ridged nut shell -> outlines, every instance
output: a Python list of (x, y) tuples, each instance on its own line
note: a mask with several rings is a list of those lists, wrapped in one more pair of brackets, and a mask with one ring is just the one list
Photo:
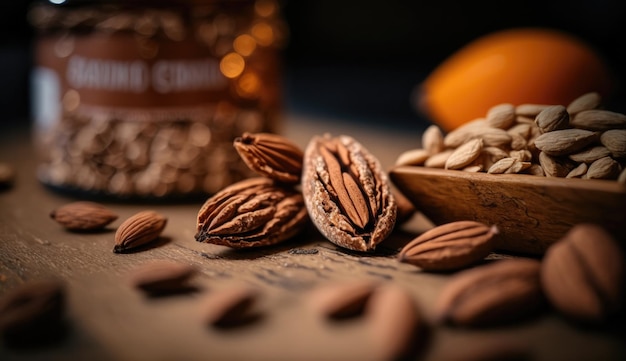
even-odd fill
[(272, 245), (287, 240), (301, 231), (307, 224), (308, 218), (302, 194), (291, 187), (279, 184), (269, 178), (261, 177), (254, 177), (237, 182), (223, 189), (205, 201), (197, 216), (196, 241), (226, 246), (233, 248), (245, 248)]
[(357, 251), (373, 251), (379, 243), (386, 239), (395, 226), (397, 208), (386, 173), (384, 173), (378, 160), (356, 140), (348, 136), (331, 137), (327, 134), (323, 136), (316, 136), (311, 139), (305, 151), (302, 186), (306, 207), (315, 226), (329, 241), (341, 247)]

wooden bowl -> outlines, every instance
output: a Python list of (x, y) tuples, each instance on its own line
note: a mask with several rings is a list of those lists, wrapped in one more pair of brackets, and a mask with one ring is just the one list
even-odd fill
[(392, 182), (414, 205), (421, 212), (436, 225), (462, 220), (473, 220), (496, 226), (501, 230), (496, 239), (496, 247), (501, 250), (540, 255), (553, 243), (558, 240), (575, 224), (589, 222), (602, 225), (623, 243), (626, 239), (626, 186), (615, 181), (542, 177), (530, 175), (477, 173), (412, 166), (397, 166), (390, 170), (389, 175)]

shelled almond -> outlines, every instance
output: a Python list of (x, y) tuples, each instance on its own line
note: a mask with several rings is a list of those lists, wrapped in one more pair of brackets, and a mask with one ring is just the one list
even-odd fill
[(498, 104), (489, 109), (484, 117), (473, 120), (444, 135), (437, 125), (431, 125), (422, 135), (422, 148), (409, 150), (401, 154), (396, 161), (396, 165), (410, 165), (460, 170), (474, 172), (531, 174), (558, 177), (617, 180), (623, 183), (625, 176), (620, 177), (626, 167), (626, 115), (601, 108), (601, 98), (598, 93), (593, 92), (582, 95), (567, 105), (522, 104), (515, 106), (508, 103)]

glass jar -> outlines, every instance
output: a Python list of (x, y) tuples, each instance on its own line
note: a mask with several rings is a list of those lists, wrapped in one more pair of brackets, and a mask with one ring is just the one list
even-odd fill
[(60, 4), (38, 3), (29, 10), (29, 20), (37, 32), (32, 80), (33, 134), (35, 146), (40, 160), (37, 175), (41, 182), (57, 190), (77, 192), (83, 195), (130, 199), (197, 197), (212, 194), (229, 184), (252, 175), (233, 148), (233, 139), (245, 132), (279, 132), (281, 103), (280, 52), (286, 37), (286, 29), (277, 0), (235, 0), (107, 1), (69, 0)]

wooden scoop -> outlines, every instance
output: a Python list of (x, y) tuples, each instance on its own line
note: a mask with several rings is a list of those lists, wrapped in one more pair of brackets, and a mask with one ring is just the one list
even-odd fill
[(496, 239), (496, 247), (501, 250), (540, 255), (553, 243), (558, 240), (575, 224), (587, 222), (602, 225), (621, 242), (626, 242), (626, 185), (610, 180), (572, 179), (544, 177), (530, 175), (477, 173), (412, 166), (396, 166), (389, 173), (391, 181), (414, 205), (421, 212), (436, 225), (461, 220), (472, 220), (498, 226), (499, 232)]

